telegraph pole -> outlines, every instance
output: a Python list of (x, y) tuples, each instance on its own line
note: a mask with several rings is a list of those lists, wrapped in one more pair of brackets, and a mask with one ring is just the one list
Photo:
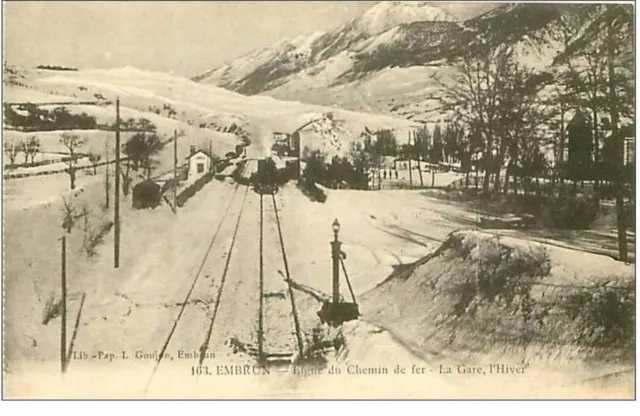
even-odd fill
[(212, 171), (215, 173), (217, 166), (214, 166), (213, 160), (212, 145), (212, 141), (210, 138), (209, 143), (209, 148), (210, 166), (210, 171)]
[(116, 100), (116, 126), (115, 173), (114, 223), (114, 268), (119, 268), (120, 246), (120, 206), (119, 202), (120, 196), (120, 126), (120, 120), (119, 97)]
[(334, 232), (334, 239), (331, 243), (332, 249), (333, 275), (333, 291), (332, 295), (333, 301), (334, 306), (340, 302), (339, 280), (341, 247), (341, 243), (338, 239), (338, 235), (340, 227), (337, 217), (332, 224), (332, 228)]
[(412, 189), (412, 171), (411, 160), (412, 156), (411, 145), (411, 130), (409, 130), (408, 150), (408, 163), (409, 173), (410, 189)]
[(176, 203), (177, 199), (177, 137), (177, 130), (174, 130), (174, 173), (173, 200), (173, 210), (174, 214), (177, 214), (177, 207)]
[(66, 371), (66, 332), (67, 328), (66, 326), (67, 316), (66, 299), (67, 295), (66, 278), (66, 236), (62, 236), (61, 239), (61, 342), (60, 346), (61, 348), (60, 352), (61, 366), (61, 371), (64, 375)]
[(106, 171), (105, 176), (105, 189), (106, 207), (108, 210), (109, 206), (109, 156), (108, 139), (105, 144), (106, 163), (105, 167)]
[[(424, 184), (422, 172), (422, 161), (423, 159), (422, 150), (425, 146), (423, 144), (419, 150), (418, 148), (418, 158), (417, 156), (418, 164), (418, 170), (420, 181), (420, 188), (424, 187)], [(413, 136), (414, 142), (415, 145), (417, 142), (417, 133), (414, 129), (410, 130), (410, 137)]]

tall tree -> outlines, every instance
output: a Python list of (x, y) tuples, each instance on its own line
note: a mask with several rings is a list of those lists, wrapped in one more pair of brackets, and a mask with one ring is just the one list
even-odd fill
[(459, 128), (455, 125), (451, 123), (446, 123), (444, 131), (444, 155), (448, 163), (455, 162), (460, 162), (460, 133)]
[(123, 152), (128, 159), (128, 162), (132, 164), (132, 168), (137, 171), (140, 167), (147, 171), (147, 175), (150, 175), (154, 162), (155, 156), (160, 153), (164, 147), (162, 139), (155, 133), (148, 134), (144, 132), (140, 132), (133, 135), (123, 146)]
[(483, 140), (482, 153), (484, 176), (482, 188), (486, 195), (489, 191), (490, 178), (497, 135), (500, 127), (500, 108), (501, 104), (499, 95), (505, 81), (509, 75), (512, 52), (501, 50), (487, 55), (481, 58), (465, 56), (456, 66), (456, 82), (451, 86), (444, 83), (445, 95), (442, 100), (444, 109), (455, 113), (456, 119), (469, 126), (475, 125)]
[(574, 181), (574, 184), (580, 181), (588, 180), (592, 178), (593, 158), (593, 143), (592, 136), (593, 132), (587, 118), (582, 112), (578, 112), (568, 125), (567, 129), (568, 133), (568, 156), (567, 171), (569, 178)]
[(444, 146), (442, 133), (439, 123), (434, 127), (433, 138), (433, 143), (429, 151), (429, 160), (433, 165), (431, 168), (432, 177), (431, 186), (434, 187), (435, 185), (435, 174), (436, 168), (434, 166), (442, 162), (444, 153)]
[(367, 152), (363, 143), (359, 141), (352, 141), (348, 153), (348, 157), (353, 166), (354, 174), (354, 182), (362, 189), (366, 189), (368, 185), (368, 172), (372, 169), (374, 165), (371, 153)]
[(416, 130), (413, 134), (413, 143), (411, 143), (405, 155), (407, 159), (415, 157), (419, 160), (418, 165), (418, 170), (421, 186), (424, 186), (424, 180), (422, 174), (422, 168), (419, 161), (428, 160), (430, 149), (432, 145), (432, 138), (426, 125)]
[(635, 124), (634, 39), (634, 12), (633, 5), (623, 4), (606, 4), (597, 6), (568, 48), (555, 61), (568, 63), (583, 62), (589, 56), (594, 55), (604, 63), (605, 83), (602, 87), (605, 92), (601, 107), (610, 117), (608, 129), (614, 146), (618, 169), (613, 173), (616, 205), (619, 259), (626, 261), (628, 257), (628, 252), (626, 232), (627, 225), (625, 203), (626, 187), (623, 174), (624, 158), (624, 138), (620, 128), (621, 117), (630, 117), (631, 124)]
[[(521, 149), (529, 147), (540, 148), (542, 144), (541, 126), (547, 123), (547, 120), (540, 94), (544, 87), (554, 80), (552, 75), (544, 72), (540, 73), (522, 67), (517, 63), (512, 63), (510, 75), (505, 81), (504, 88), (500, 95), (502, 104), (500, 108), (500, 115), (501, 125), (499, 129), (500, 146), (497, 155), (496, 173), (494, 187), (498, 191), (500, 187), (500, 174), (503, 164), (508, 160), (505, 181), (505, 190), (508, 189), (510, 168), (517, 165)], [(536, 144), (525, 143), (533, 140)]]

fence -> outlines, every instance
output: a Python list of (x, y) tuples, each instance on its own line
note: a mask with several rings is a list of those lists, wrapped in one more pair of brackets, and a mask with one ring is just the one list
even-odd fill
[(176, 197), (176, 205), (181, 208), (186, 202), (189, 199), (193, 196), (208, 183), (211, 181), (214, 176), (214, 172), (208, 172), (187, 187), (183, 190)]
[[(66, 173), (68, 170), (68, 166), (45, 171), (36, 172), (16, 173), (5, 173), (2, 177), (6, 180), (13, 179), (17, 179), (38, 176), (45, 176), (63, 173)], [(90, 163), (80, 164), (75, 166), (77, 170), (84, 169), (91, 169), (95, 166), (96, 168), (102, 166), (109, 164), (114, 164), (116, 160), (111, 160), (108, 162), (99, 162), (95, 164)], [(121, 158), (121, 163), (127, 160), (126, 156), (125, 158)]]

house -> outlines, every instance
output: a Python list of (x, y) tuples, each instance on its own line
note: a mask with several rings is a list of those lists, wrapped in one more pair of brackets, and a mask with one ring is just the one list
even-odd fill
[(274, 143), (272, 147), (272, 153), (276, 154), (283, 157), (293, 156), (297, 156), (299, 150), (297, 144), (299, 141), (299, 134), (291, 134), (279, 132), (274, 132), (273, 135)]
[(196, 151), (194, 146), (191, 147), (190, 155), (186, 158), (188, 161), (188, 175), (187, 180), (190, 181), (194, 180), (202, 176), (212, 170), (213, 164), (213, 160), (211, 156), (206, 151), (202, 150), (198, 150)]

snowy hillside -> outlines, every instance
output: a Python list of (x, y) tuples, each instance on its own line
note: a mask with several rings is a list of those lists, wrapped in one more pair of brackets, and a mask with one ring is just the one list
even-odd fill
[[(566, 20), (584, 19), (584, 6), (525, 4), (503, 4), (488, 12), (463, 22), (458, 22), (439, 7), (419, 2), (381, 2), (350, 22), (323, 35), (314, 34), (307, 53), (299, 55), (295, 64), (291, 64), (280, 43), (271, 48), (241, 57), (222, 67), (195, 78), (198, 82), (222, 86), (244, 94), (264, 94), (280, 99), (292, 99), (322, 105), (336, 104), (342, 107), (360, 111), (389, 113), (416, 121), (436, 122), (446, 116), (437, 110), (441, 83), (450, 79), (453, 69), (451, 63), (465, 54), (484, 56), (497, 49), (512, 49), (523, 64), (538, 70), (547, 69), (564, 46), (560, 28)], [(255, 67), (252, 73), (243, 72), (235, 78), (230, 75), (239, 68), (244, 68)]]
[[(279, 100), (262, 96), (249, 97), (217, 87), (200, 84), (184, 78), (127, 67), (111, 70), (86, 70), (74, 72), (24, 71), (25, 79), (18, 85), (5, 85), (5, 102), (66, 102), (66, 107), (73, 113), (84, 112), (95, 117), (99, 123), (113, 123), (115, 119), (115, 98), (120, 97), (122, 119), (145, 118), (155, 124), (162, 136), (172, 137), (176, 130), (186, 137), (179, 150), (179, 157), (185, 156), (190, 144), (199, 145), (211, 141), (214, 152), (224, 154), (241, 141), (239, 137), (226, 131), (238, 129), (246, 131), (256, 124), (267, 126), (271, 131), (290, 132), (320, 115), (332, 113), (345, 127), (337, 141), (347, 142), (357, 137), (365, 127), (372, 129), (395, 129), (399, 137), (404, 137), (411, 124), (403, 119), (378, 114), (362, 113), (331, 107), (319, 106)], [(86, 105), (87, 101), (95, 100), (96, 95), (112, 102), (108, 105)]]

